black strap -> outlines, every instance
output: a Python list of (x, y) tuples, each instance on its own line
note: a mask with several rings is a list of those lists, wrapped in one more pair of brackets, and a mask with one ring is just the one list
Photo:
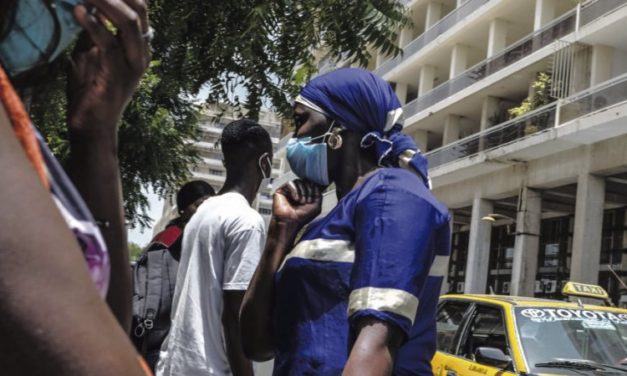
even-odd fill
[[(145, 302), (143, 316), (145, 320), (154, 320), (159, 309), (161, 298), (162, 271), (163, 257), (163, 253), (168, 251), (160, 250), (162, 251), (148, 251), (147, 254), (148, 261), (147, 266), (147, 274)], [(146, 327), (147, 331), (153, 328), (152, 327)], [(149, 326), (150, 326), (150, 322), (148, 322)]]

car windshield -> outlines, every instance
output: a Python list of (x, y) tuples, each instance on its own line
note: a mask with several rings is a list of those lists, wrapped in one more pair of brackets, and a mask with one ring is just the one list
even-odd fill
[[(517, 307), (515, 311), (517, 329), (524, 353), (531, 372), (558, 374), (592, 374), (576, 369), (576, 364), (586, 362), (627, 368), (627, 314), (589, 309), (571, 309), (547, 307), (535, 307), (531, 308)], [(619, 374), (627, 374), (627, 372), (619, 372)]]

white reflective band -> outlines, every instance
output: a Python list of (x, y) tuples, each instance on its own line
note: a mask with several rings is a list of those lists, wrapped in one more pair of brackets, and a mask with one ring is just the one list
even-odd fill
[(348, 314), (349, 317), (358, 311), (370, 309), (372, 310), (390, 312), (408, 319), (413, 325), (419, 303), (418, 298), (407, 292), (399, 289), (366, 287), (352, 291), (349, 297)]
[(448, 275), (448, 269), (450, 256), (436, 256), (434, 260), (430, 269), (429, 276), (438, 277), (442, 277)]
[(292, 251), (287, 255), (279, 270), (281, 270), (287, 261), (291, 258), (299, 258), (320, 261), (327, 261), (353, 263), (355, 257), (354, 246), (350, 241), (340, 240), (316, 239), (302, 241), (296, 245)]
[(298, 95), (294, 101), (295, 103), (299, 103), (307, 107), (311, 108), (311, 109), (320, 113), (326, 116), (328, 116), (328, 114), (320, 107), (314, 103), (300, 95)]

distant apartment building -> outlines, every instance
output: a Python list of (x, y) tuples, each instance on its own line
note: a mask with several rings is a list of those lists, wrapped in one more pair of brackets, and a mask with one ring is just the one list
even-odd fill
[[(217, 193), (223, 186), (226, 176), (226, 170), (223, 164), (223, 157), (219, 141), (223, 128), (237, 117), (230, 108), (226, 110), (214, 105), (204, 107), (199, 123), (200, 133), (199, 140), (194, 144), (200, 157), (199, 163), (195, 166), (190, 166), (192, 178), (207, 181)], [(258, 122), (269, 132), (273, 145), (273, 149), (276, 151), (281, 131), (281, 122), (279, 117), (271, 112), (261, 111)], [(271, 185), (261, 187), (253, 206), (262, 216), (268, 224), (272, 208)], [(152, 229), (155, 234), (163, 229), (167, 223), (177, 215), (177, 210), (175, 200), (175, 195), (171, 195), (165, 203), (162, 217)], [(275, 157), (273, 161), (272, 178), (278, 177), (279, 171), (280, 159)]]
[[(446, 291), (462, 293), (498, 293), (559, 298), (562, 285), (568, 280), (603, 285), (616, 302), (623, 293), (618, 278), (627, 279), (627, 0), (415, 0), (404, 2), (414, 27), (401, 31), (398, 42), (404, 53), (396, 57), (376, 56), (367, 67), (391, 83), (404, 107), (406, 133), (413, 137), (428, 159), (434, 194), (450, 208), (453, 219), (453, 253), (450, 260)], [(293, 177), (284, 158), (288, 135), (281, 139), (277, 156), (282, 157), (280, 178), (275, 181), (274, 188)], [(327, 71), (343, 64), (321, 58), (320, 71)], [(335, 192), (325, 193), (324, 210), (335, 205)]]

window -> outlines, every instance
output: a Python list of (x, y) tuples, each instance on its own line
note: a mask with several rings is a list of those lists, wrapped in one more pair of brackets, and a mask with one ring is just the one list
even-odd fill
[(509, 354), (505, 325), (501, 309), (482, 305), (478, 305), (469, 325), (460, 349), (460, 355), (475, 362), (474, 354), (477, 348), (482, 347), (488, 347), (500, 349), (505, 354)]
[(437, 315), (437, 347), (439, 351), (441, 351), (453, 354), (455, 352), (457, 333), (464, 316), (469, 307), (469, 303), (458, 301), (446, 301), (441, 305)]

